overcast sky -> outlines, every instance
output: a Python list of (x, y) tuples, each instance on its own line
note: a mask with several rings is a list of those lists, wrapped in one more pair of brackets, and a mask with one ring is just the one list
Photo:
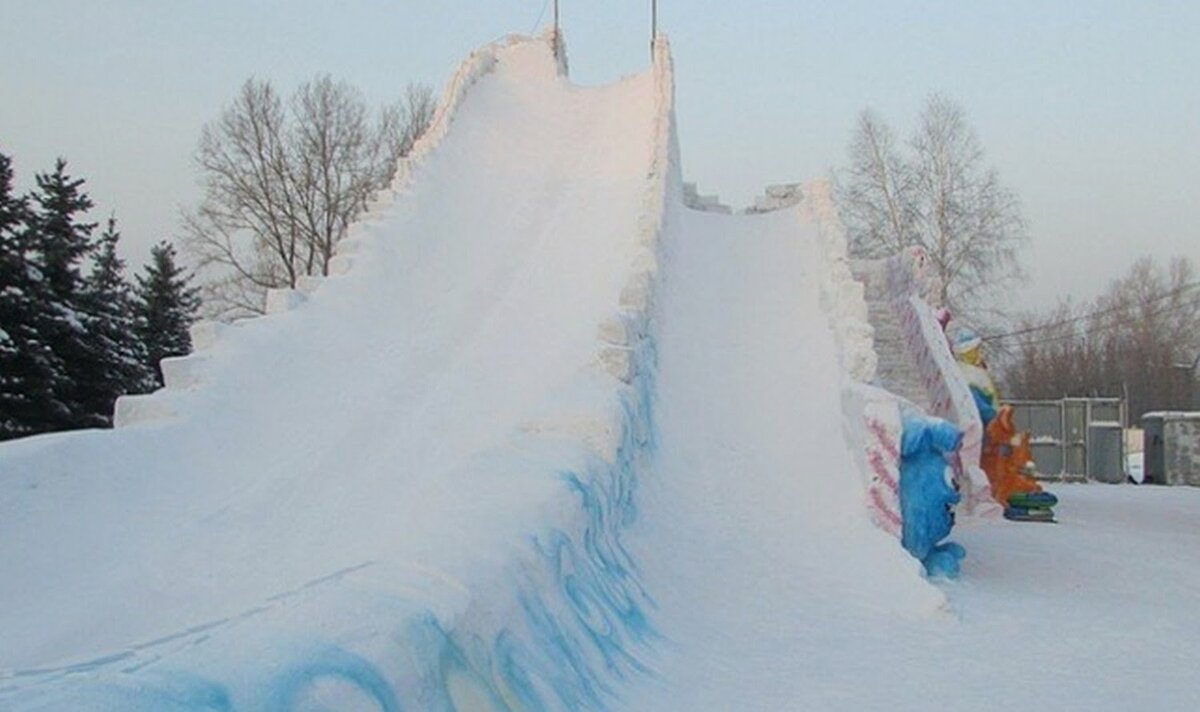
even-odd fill
[[(961, 103), (1002, 177), (1021, 197), (1033, 240), (1024, 257), (1030, 284), (1020, 303), (1030, 305), (1068, 295), (1090, 299), (1140, 255), (1200, 257), (1200, 3), (1193, 0), (934, 2), (910, 0), (771, 1), (661, 0), (660, 25), (672, 38), (676, 64), (678, 117), (685, 176), (736, 205), (745, 205), (767, 184), (823, 177), (842, 160), (857, 113), (869, 105), (906, 135), (926, 95), (941, 91)], [(286, 90), (322, 71), (349, 81), (376, 103), (394, 100), (411, 80), (440, 86), (472, 48), (509, 32), (527, 33), (550, 19), (548, 0), (443, 0), (419, 2), (360, 0), (0, 0), (0, 151), (13, 156), (22, 187), (61, 154), (87, 182), (98, 207), (94, 220), (115, 212), (123, 226), (128, 258), (143, 261), (151, 244), (176, 233), (177, 209), (199, 199), (191, 157), (202, 125), (216, 116), (248, 76), (267, 78)], [(582, 84), (604, 83), (647, 66), (650, 0), (561, 0), (573, 78)]]

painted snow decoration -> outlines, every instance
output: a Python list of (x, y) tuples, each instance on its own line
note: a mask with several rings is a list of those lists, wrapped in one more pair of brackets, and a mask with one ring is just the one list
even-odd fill
[(943, 420), (906, 412), (901, 450), (900, 498), (903, 515), (903, 546), (922, 563), (928, 576), (955, 578), (959, 575), (959, 561), (966, 555), (963, 546), (952, 542), (941, 542), (949, 535), (954, 524), (952, 509), (961, 499), (951, 483), (953, 476), (950, 459), (956, 456), (962, 442), (962, 433), (955, 425)]
[(970, 390), (951, 352), (936, 311), (922, 295), (929, 292), (929, 278), (924, 251), (914, 247), (909, 253), (887, 259), (888, 280), (894, 307), (901, 321), (906, 349), (916, 365), (930, 402), (930, 415), (944, 419), (958, 426), (964, 435), (961, 450), (962, 469), (957, 475), (957, 482), (962, 498), (961, 512), (966, 515), (992, 518), (998, 516), (1001, 510), (991, 497), (986, 476), (979, 465), (983, 441), (983, 427)]

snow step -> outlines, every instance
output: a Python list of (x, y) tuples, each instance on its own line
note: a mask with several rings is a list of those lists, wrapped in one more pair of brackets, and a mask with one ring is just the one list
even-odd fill
[(354, 264), (354, 260), (352, 256), (348, 254), (337, 254), (330, 260), (329, 267), (329, 274), (332, 276), (342, 276), (348, 273)]
[(190, 326), (189, 333), (193, 352), (204, 351), (212, 348), (229, 325), (214, 321), (202, 321)]
[(266, 294), (265, 313), (269, 315), (282, 313), (295, 308), (305, 301), (306, 297), (302, 293), (297, 290), (289, 289), (269, 289)]
[(627, 384), (631, 383), (637, 374), (637, 366), (633, 356), (633, 351), (626, 347), (610, 346), (600, 350), (599, 358), (605, 369), (609, 374)]
[(297, 281), (297, 291), (305, 296), (309, 296), (318, 289), (325, 279), (321, 276), (317, 275), (300, 276)]
[(151, 394), (129, 395), (124, 395), (118, 398), (115, 405), (113, 421), (114, 428), (121, 428), (136, 424), (164, 420), (178, 416), (173, 403), (163, 397), (162, 390)]
[(202, 380), (198, 372), (208, 360), (207, 356), (197, 355), (188, 355), (176, 357), (167, 357), (160, 360), (160, 366), (163, 376), (165, 388), (179, 390), (190, 388), (199, 384)]

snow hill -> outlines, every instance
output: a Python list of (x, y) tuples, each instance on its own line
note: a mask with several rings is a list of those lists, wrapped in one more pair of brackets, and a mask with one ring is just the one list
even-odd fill
[(167, 363), (167, 389), (119, 403), (119, 429), (43, 436), (0, 446), (0, 708), (23, 710), (382, 710), (781, 709), (802, 693), (788, 656), (820, 620), (891, 620), (927, 616), (945, 603), (893, 537), (875, 526), (868, 513), (858, 429), (846, 409), (867, 355), (843, 315), (866, 308), (828, 222), (812, 204), (766, 215), (734, 217), (685, 209), (673, 117), (673, 71), (668, 44), (660, 37), (651, 70), (598, 89), (571, 85), (547, 38), (510, 38), (473, 53), (450, 82), (435, 122), (387, 192), (339, 249), (338, 276), (270, 296), (271, 316), (229, 327), (200, 329), (197, 354)]

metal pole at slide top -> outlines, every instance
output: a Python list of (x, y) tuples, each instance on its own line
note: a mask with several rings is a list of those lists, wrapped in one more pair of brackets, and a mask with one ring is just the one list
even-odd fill
[(651, 0), (652, 17), (651, 34), (651, 40), (650, 44), (651, 50), (651, 57), (653, 60), (654, 54), (654, 47), (657, 34), (657, 0)]
[(554, 29), (553, 52), (556, 59), (561, 59), (560, 54), (560, 25), (559, 0), (554, 0), (553, 5)]

